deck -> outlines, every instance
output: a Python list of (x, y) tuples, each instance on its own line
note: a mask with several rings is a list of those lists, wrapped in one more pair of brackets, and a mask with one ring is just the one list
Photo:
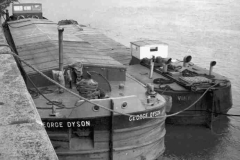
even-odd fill
[[(17, 50), (20, 57), (28, 63), (36, 68), (41, 71), (45, 71), (50, 69), (54, 69), (58, 68), (59, 64), (59, 56), (58, 37), (58, 33), (57, 29), (58, 25), (48, 20), (44, 20), (24, 19), (24, 20), (9, 22), (9, 28), (13, 38)], [(109, 67), (125, 68), (125, 66), (102, 51), (99, 51), (97, 47), (94, 46), (86, 41), (75, 35), (66, 27), (63, 33), (63, 61), (65, 66), (80, 61), (84, 65), (104, 66)], [(37, 72), (31, 70), (30, 68), (23, 64), (23, 66), (27, 74), (32, 74)], [(75, 26), (76, 31), (80, 31), (82, 30)]]
[(127, 47), (117, 42), (103, 34), (92, 28), (80, 25), (64, 25), (64, 26), (66, 33), (72, 33), (83, 40), (91, 43), (92, 46), (98, 50), (98, 52), (102, 53), (111, 57), (116, 60), (125, 65), (127, 65), (129, 64), (131, 59), (130, 48)]

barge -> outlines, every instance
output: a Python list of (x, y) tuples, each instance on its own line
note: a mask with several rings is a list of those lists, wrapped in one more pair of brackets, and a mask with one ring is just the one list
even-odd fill
[[(232, 106), (232, 97), (231, 84), (230, 80), (226, 77), (214, 72), (214, 66), (218, 64), (215, 61), (209, 62), (209, 69), (203, 68), (193, 63), (194, 59), (191, 55), (185, 55), (187, 56), (175, 60), (168, 56), (168, 49), (169, 45), (158, 40), (146, 40), (131, 42), (130, 47), (126, 47), (101, 33), (87, 26), (75, 24), (77, 22), (71, 23), (63, 20), (58, 23), (66, 28), (66, 32), (71, 33), (82, 39), (87, 41), (101, 53), (105, 55), (109, 56), (125, 65), (128, 68), (127, 73), (131, 75), (141, 83), (146, 84), (153, 83), (154, 87), (154, 90), (162, 95), (170, 96), (172, 100), (172, 105), (171, 109), (167, 114), (166, 124), (185, 125), (202, 125), (210, 127), (213, 121), (217, 120), (218, 115), (226, 114)], [(150, 69), (152, 65), (152, 72)]]
[[(60, 160), (75, 159), (90, 160), (88, 159), (121, 160), (144, 160), (142, 159), (152, 160), (161, 156), (165, 149), (164, 143), (166, 111), (171, 107), (171, 99), (163, 96), (155, 92), (151, 83), (146, 87), (141, 83), (137, 82), (127, 71), (128, 67), (122, 64), (111, 57), (97, 50), (91, 43), (80, 38), (68, 31), (68, 29), (42, 17), (42, 5), (38, 3), (13, 4), (13, 15), (8, 17), (4, 25), (5, 35), (10, 46), (16, 54), (15, 57), (24, 78), (27, 86), (37, 108), (53, 146)], [(78, 31), (82, 31), (81, 27), (74, 24)]]
[[(231, 83), (229, 79), (212, 71), (217, 62), (209, 62), (210, 64), (209, 70), (203, 68), (193, 63), (194, 59), (191, 55), (174, 60), (168, 57), (168, 44), (155, 40), (150, 40), (131, 42), (130, 47), (127, 47), (117, 42), (96, 30), (86, 26), (78, 24), (76, 21), (70, 20), (64, 20), (57, 23), (61, 26), (65, 28), (65, 33), (72, 34), (81, 39), (88, 42), (92, 46), (101, 54), (111, 57), (127, 67), (127, 73), (131, 75), (143, 84), (149, 83), (153, 83), (156, 92), (172, 97), (172, 107), (168, 115), (175, 115), (167, 117), (166, 123), (182, 125), (205, 125), (211, 127), (212, 121), (216, 120), (219, 115), (227, 113), (232, 106), (232, 98)], [(150, 79), (150, 64), (154, 64), (153, 65), (152, 77)], [(14, 19), (21, 18), (21, 13), (18, 13)], [(154, 54), (156, 62), (151, 63), (152, 57)], [(163, 70), (163, 66), (165, 66), (165, 70)], [(42, 16), (42, 13), (37, 15)]]
[(209, 62), (209, 69), (202, 68), (192, 62), (192, 55), (187, 55), (180, 59), (173, 59), (168, 56), (168, 44), (155, 40), (144, 40), (142, 41), (131, 42), (131, 52), (132, 58), (128, 70), (130, 74), (143, 83), (153, 83), (155, 91), (161, 94), (173, 97), (172, 98), (172, 104), (173, 106), (168, 114), (172, 115), (178, 113), (177, 115), (168, 117), (165, 123), (176, 124), (205, 125), (211, 128), (212, 122), (217, 119), (218, 115), (226, 114), (232, 106), (232, 100), (231, 83), (229, 79), (213, 71), (214, 66), (218, 63), (215, 61)]

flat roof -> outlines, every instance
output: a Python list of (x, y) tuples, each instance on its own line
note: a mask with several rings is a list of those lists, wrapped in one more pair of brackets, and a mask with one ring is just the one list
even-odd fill
[(158, 44), (169, 45), (166, 43), (164, 43), (158, 40), (141, 40), (143, 41), (139, 41), (131, 42), (131, 44), (133, 44), (140, 47), (140, 46), (153, 45), (160, 45)]
[(18, 6), (31, 5), (43, 5), (40, 3), (20, 3), (18, 4), (13, 4), (13, 6)]

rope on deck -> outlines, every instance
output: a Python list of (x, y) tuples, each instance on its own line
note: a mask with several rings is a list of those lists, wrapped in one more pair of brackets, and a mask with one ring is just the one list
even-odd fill
[[(84, 100), (84, 101), (97, 106), (104, 109), (109, 111), (112, 112), (127, 116), (137, 117), (136, 115), (132, 115), (130, 114), (124, 113), (107, 108), (101, 105), (95, 103), (75, 93), (63, 86), (53, 80), (31, 65), (29, 64), (18, 56), (18, 55), (13, 52), (3, 52), (5, 53), (0, 53), (1, 54), (9, 54), (17, 58), (24, 63), (29, 67), (51, 82), (60, 87), (66, 91), (80, 99)], [(180, 111), (173, 114), (161, 116), (153, 117), (142, 116), (138, 117), (150, 119), (163, 118), (171, 117), (179, 114), (189, 109), (195, 105), (210, 89), (219, 84), (217, 83), (213, 85), (206, 89), (204, 93), (192, 104), (188, 107)], [(4, 44), (0, 44), (0, 46), (3, 46), (8, 47), (13, 51), (14, 51), (11, 46)], [(71, 107), (73, 108), (67, 108), (69, 109), (73, 109), (77, 107)]]

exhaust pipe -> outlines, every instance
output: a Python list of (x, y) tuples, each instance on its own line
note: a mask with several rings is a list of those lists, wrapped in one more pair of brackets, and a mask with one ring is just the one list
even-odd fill
[(191, 61), (192, 57), (193, 56), (187, 55), (189, 56), (185, 56), (183, 60), (183, 67), (186, 67), (189, 62)]
[(9, 21), (10, 17), (9, 19), (9, 12), (10, 11), (6, 10), (6, 21)]
[(163, 62), (163, 72), (165, 72), (166, 73), (168, 69), (168, 65), (171, 63), (172, 58), (165, 58)]
[(209, 75), (212, 75), (212, 70), (214, 65), (215, 66), (216, 65), (216, 61), (211, 61), (210, 64)]
[(58, 31), (59, 45), (59, 71), (63, 71), (63, 34), (64, 28), (62, 27), (58, 27)]
[[(60, 27), (58, 27), (58, 31), (59, 45), (59, 71), (56, 71), (52, 70), (54, 80), (58, 82), (60, 84), (64, 86), (65, 86), (65, 81), (63, 71), (63, 34), (64, 28)], [(64, 91), (61, 87), (57, 88), (59, 89), (59, 93), (63, 93)]]

